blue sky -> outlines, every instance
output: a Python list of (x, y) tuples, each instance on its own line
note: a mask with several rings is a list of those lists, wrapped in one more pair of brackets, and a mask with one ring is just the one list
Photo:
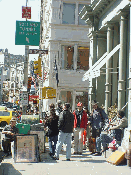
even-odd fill
[[(22, 6), (26, 6), (26, 0), (0, 0), (0, 49), (3, 49), (8, 48), (9, 53), (17, 55), (24, 55), (25, 53), (25, 46), (23, 45), (15, 45), (15, 36), (16, 24), (16, 20), (23, 21), (27, 20), (24, 18), (22, 18)], [(34, 21), (39, 22), (40, 20), (40, 6), (41, 0), (28, 0), (28, 2), (27, 6), (30, 7), (31, 7), (31, 19), (28, 21)], [(38, 55), (30, 55), (30, 59), (33, 59), (35, 56), (37, 59)], [(38, 46), (31, 46), (29, 47), (30, 49), (34, 48), (38, 49)]]

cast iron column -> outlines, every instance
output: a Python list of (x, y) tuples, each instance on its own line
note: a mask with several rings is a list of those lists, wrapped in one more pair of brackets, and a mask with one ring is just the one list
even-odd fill
[[(105, 98), (105, 112), (108, 113), (108, 107), (110, 107), (111, 103), (111, 75), (110, 71), (112, 67), (112, 61), (111, 59), (113, 58), (110, 58), (106, 63), (106, 82), (105, 87), (106, 85)], [(113, 40), (112, 42), (113, 36), (113, 29), (112, 31), (113, 25), (109, 23), (106, 25), (108, 25), (107, 30), (107, 55), (111, 52), (112, 48), (112, 44)]]
[(126, 95), (125, 91), (125, 87), (126, 71), (126, 48), (127, 42), (126, 44), (127, 38), (127, 27), (126, 29), (127, 20), (126, 15), (127, 17), (127, 13), (123, 12), (121, 12), (120, 27), (120, 50), (119, 65), (119, 75), (118, 90), (118, 110), (120, 110), (125, 104), (126, 103), (125, 100), (126, 97), (124, 96)]

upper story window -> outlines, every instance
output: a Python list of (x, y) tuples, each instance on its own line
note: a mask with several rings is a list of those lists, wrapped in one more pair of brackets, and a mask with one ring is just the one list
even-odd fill
[[(79, 17), (81, 16), (78, 16), (78, 24), (81, 25), (87, 25), (85, 22), (85, 20), (83, 20)], [(84, 6), (83, 4), (79, 4), (78, 9), (78, 15)]]
[(63, 3), (63, 7), (62, 20), (62, 24), (75, 24), (75, 9), (76, 5), (74, 4), (67, 3)]
[(62, 46), (62, 51), (61, 49), (62, 53), (62, 57), (61, 62), (62, 60), (61, 68), (64, 69), (69, 70), (73, 70), (73, 66), (74, 68), (73, 63), (74, 51), (74, 47), (72, 46)]
[(79, 46), (78, 48), (78, 52), (77, 65), (77, 69), (88, 70), (89, 68), (89, 48), (87, 47), (83, 47)]

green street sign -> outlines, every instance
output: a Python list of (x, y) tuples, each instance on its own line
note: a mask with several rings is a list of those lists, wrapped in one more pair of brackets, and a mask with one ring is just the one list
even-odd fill
[(24, 45), (39, 46), (40, 38), (40, 22), (28, 21), (16, 21), (16, 26), (15, 41), (15, 45)]

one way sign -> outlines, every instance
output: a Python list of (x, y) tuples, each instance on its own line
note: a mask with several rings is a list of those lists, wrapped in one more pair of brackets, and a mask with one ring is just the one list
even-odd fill
[(44, 50), (34, 49), (29, 49), (29, 54), (48, 54), (48, 50)]

